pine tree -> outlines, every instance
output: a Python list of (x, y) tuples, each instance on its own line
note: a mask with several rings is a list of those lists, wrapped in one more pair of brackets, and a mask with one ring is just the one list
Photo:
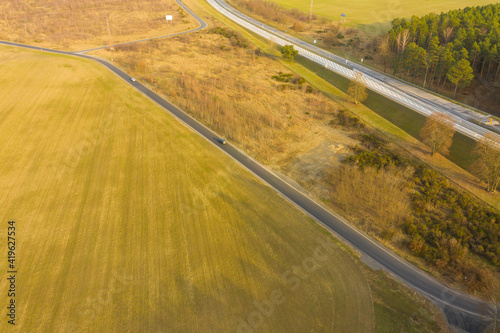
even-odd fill
[(448, 80), (453, 84), (455, 84), (454, 97), (452, 98), (456, 98), (456, 94), (458, 86), (463, 87), (469, 85), (474, 77), (473, 71), (468, 60), (462, 59), (455, 63), (455, 64), (450, 70), (447, 74)]

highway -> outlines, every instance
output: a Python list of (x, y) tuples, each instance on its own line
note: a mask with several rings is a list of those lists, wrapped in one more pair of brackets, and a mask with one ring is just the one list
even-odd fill
[(484, 122), (489, 120), (489, 116), (475, 112), (470, 109), (427, 92), (419, 88), (400, 81), (376, 71), (350, 61), (343, 58), (300, 40), (264, 24), (241, 13), (222, 0), (207, 0), (208, 3), (218, 11), (239, 25), (281, 46), (288, 45), (293, 45), (300, 55), (328, 69), (349, 79), (353, 79), (357, 74), (363, 84), (368, 88), (427, 117), (436, 111), (450, 115), (455, 120), (455, 129), (459, 132), (479, 141), (487, 132), (494, 136), (500, 136), (496, 133), (476, 124), (470, 120)]
[[(4, 41), (0, 41), (1, 44), (22, 47), (47, 52), (76, 56), (97, 61), (155, 102), (165, 110), (173, 115), (188, 127), (216, 146), (256, 176), (329, 230), (349, 243), (363, 254), (371, 258), (379, 264), (388, 272), (409, 286), (442, 305), (447, 307), (448, 311), (472, 316), (483, 323), (489, 321), (493, 313), (499, 310), (497, 306), (450, 288), (402, 259), (330, 211), (277, 176), (271, 171), (240, 150), (230, 144), (222, 145), (218, 143), (219, 135), (206, 127), (202, 124), (139, 82), (130, 80), (130, 76), (112, 64), (102, 59), (79, 53), (74, 53), (43, 48)], [(205, 27), (206, 23), (193, 13), (189, 11), (200, 23), (200, 27)], [(468, 331), (467, 327), (462, 327)]]

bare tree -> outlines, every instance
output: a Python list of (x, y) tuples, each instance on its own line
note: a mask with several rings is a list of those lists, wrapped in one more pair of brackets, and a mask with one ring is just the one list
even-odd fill
[(500, 182), (500, 152), (498, 149), (500, 145), (500, 138), (493, 134), (487, 133), (482, 139), (478, 141), (476, 147), (473, 152), (474, 156), (478, 159), (472, 164), (472, 172), (478, 175), (481, 179), (487, 183), (487, 192), (495, 192)]
[(444, 155), (448, 153), (452, 143), (455, 131), (453, 118), (445, 114), (436, 112), (429, 116), (421, 130), (420, 135), (422, 140), (431, 150), (432, 157), (436, 151)]
[(396, 41), (397, 53), (400, 53), (401, 37), (401, 32), (399, 32), (396, 37)]
[(410, 38), (410, 33), (408, 29), (406, 29), (402, 31), (400, 41), (400, 52), (402, 52), (404, 51), (406, 47), (409, 42)]
[(443, 31), (443, 37), (445, 42), (445, 46), (446, 46), (453, 36), (453, 27), (448, 27), (444, 30)]
[(361, 73), (357, 72), (355, 72), (355, 77), (351, 81), (347, 90), (347, 94), (351, 97), (355, 104), (358, 104), (363, 102), (367, 99), (368, 95), (367, 90), (366, 92), (366, 87), (361, 83), (362, 79)]
[(384, 72), (386, 72), (387, 65), (391, 52), (389, 44), (389, 38), (387, 37), (380, 39), (379, 52), (379, 53), (383, 61), (384, 67)]

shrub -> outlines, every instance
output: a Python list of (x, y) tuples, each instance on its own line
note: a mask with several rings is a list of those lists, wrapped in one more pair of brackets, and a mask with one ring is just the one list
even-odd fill
[(323, 41), (325, 44), (326, 45), (330, 47), (337, 46), (338, 44), (338, 38), (333, 32), (329, 32), (323, 37)]
[(359, 118), (355, 116), (350, 114), (350, 112), (346, 109), (342, 109), (344, 110), (339, 110), (336, 116), (338, 124), (347, 127), (359, 128), (363, 128), (365, 127), (364, 123), (361, 122)]
[(301, 32), (304, 31), (304, 27), (303, 26), (300, 22), (296, 21), (295, 21), (292, 27), (293, 30), (297, 32)]
[(283, 56), (284, 59), (289, 61), (293, 61), (295, 57), (298, 54), (298, 50), (295, 50), (294, 46), (292, 45), (286, 45), (281, 48), (281, 52)]

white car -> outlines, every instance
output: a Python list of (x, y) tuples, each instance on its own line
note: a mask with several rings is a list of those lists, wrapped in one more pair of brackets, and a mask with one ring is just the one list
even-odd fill
[(133, 83), (134, 81), (135, 83), (136, 79), (132, 77), (130, 79)]

